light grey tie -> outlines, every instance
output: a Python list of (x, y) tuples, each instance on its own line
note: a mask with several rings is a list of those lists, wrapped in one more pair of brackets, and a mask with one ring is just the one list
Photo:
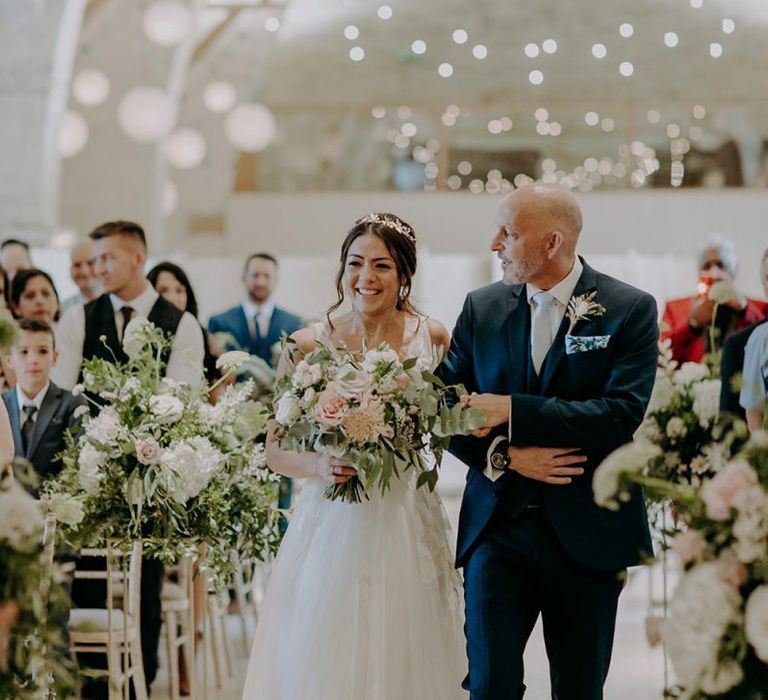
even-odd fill
[(538, 376), (545, 358), (553, 340), (552, 329), (552, 314), (554, 305), (556, 301), (551, 293), (544, 291), (540, 291), (533, 296), (534, 308), (531, 329), (531, 355), (534, 368)]

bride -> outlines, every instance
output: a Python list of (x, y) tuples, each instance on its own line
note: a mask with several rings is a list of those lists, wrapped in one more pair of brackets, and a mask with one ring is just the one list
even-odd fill
[[(356, 474), (354, 464), (324, 454), (281, 451), (271, 424), (266, 452), (270, 468), (285, 476), (305, 479), (291, 522), (273, 568), (249, 662), (243, 700), (459, 700), (467, 697), (460, 687), (467, 666), (462, 632), (463, 614), (460, 577), (453, 567), (447, 519), (437, 492), (415, 487), (415, 470), (407, 470), (383, 497), (377, 490), (359, 504), (328, 500), (322, 495), (328, 482), (342, 483)], [(328, 312), (327, 320), (293, 334), (300, 354), (311, 352), (317, 339), (330, 348), (345, 347), (354, 351), (387, 343), (403, 356), (432, 358), (435, 346), (447, 349), (449, 335), (441, 324), (418, 314), (409, 298), (416, 265), (415, 234), (410, 226), (393, 214), (371, 214), (357, 221), (346, 237), (341, 248), (341, 266), (335, 281), (339, 300)], [(351, 301), (352, 312), (330, 319), (346, 297)], [(283, 359), (279, 373), (289, 364)]]

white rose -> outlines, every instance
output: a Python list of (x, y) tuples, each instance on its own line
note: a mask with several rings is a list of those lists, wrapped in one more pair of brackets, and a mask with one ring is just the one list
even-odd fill
[(169, 394), (161, 394), (151, 397), (149, 407), (152, 414), (162, 423), (171, 423), (176, 421), (183, 415), (184, 405), (178, 398)]
[(121, 426), (120, 418), (114, 408), (110, 407), (104, 407), (88, 424), (86, 430), (87, 435), (97, 441), (105, 445), (109, 445), (116, 439), (120, 432)]
[(301, 404), (305, 407), (309, 406), (317, 395), (316, 390), (312, 387), (308, 387), (305, 391), (301, 399)]
[(735, 287), (732, 281), (728, 280), (718, 280), (711, 285), (708, 294), (708, 298), (718, 304), (726, 304), (736, 299), (737, 295)]
[(223, 456), (206, 438), (197, 436), (188, 440), (177, 443), (164, 451), (160, 461), (168, 470), (165, 481), (170, 494), (178, 503), (185, 504), (192, 498), (196, 497), (208, 484), (223, 462)]
[(688, 362), (684, 362), (681, 366), (674, 374), (673, 380), (676, 385), (687, 386), (693, 383), (708, 378), (710, 373), (708, 368), (704, 363)]
[(666, 428), (666, 435), (673, 440), (684, 436), (687, 431), (683, 420), (677, 416), (673, 416), (668, 422)]
[(107, 460), (107, 455), (96, 449), (88, 440), (81, 443), (80, 452), (78, 456), (79, 482), (82, 489), (87, 493), (91, 494), (96, 492), (103, 477), (101, 470)]
[(137, 459), (142, 465), (149, 465), (157, 463), (162, 451), (157, 441), (152, 437), (148, 437), (134, 442), (134, 446)]
[(336, 393), (344, 399), (361, 401), (365, 395), (369, 392), (373, 385), (373, 376), (368, 371), (358, 370), (349, 364), (339, 369), (335, 377), (335, 383)]
[(73, 413), (73, 419), (77, 419), (84, 416), (89, 414), (89, 407), (86, 405), (79, 405)]
[(768, 663), (768, 585), (764, 584), (754, 590), (747, 601), (745, 611), (745, 631), (747, 639), (753, 647), (758, 658), (762, 661)]
[(291, 394), (286, 393), (279, 398), (276, 403), (275, 419), (282, 425), (287, 425), (295, 421), (301, 416), (302, 412), (301, 406), (299, 400)]
[(299, 388), (306, 388), (315, 384), (322, 378), (323, 371), (321, 365), (316, 363), (310, 364), (305, 360), (301, 360), (296, 367), (292, 380), (293, 385)]

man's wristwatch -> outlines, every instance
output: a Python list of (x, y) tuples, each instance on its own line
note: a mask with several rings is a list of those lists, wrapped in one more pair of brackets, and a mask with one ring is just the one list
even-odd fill
[(489, 459), (492, 469), (496, 471), (506, 471), (509, 467), (511, 462), (508, 452), (509, 444), (507, 440), (501, 440), (494, 448)]

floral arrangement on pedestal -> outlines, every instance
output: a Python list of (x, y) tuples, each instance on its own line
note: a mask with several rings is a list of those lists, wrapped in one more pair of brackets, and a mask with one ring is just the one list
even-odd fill
[(0, 697), (18, 700), (34, 700), (50, 696), (51, 691), (66, 693), (71, 681), (70, 671), (66, 666), (67, 655), (62, 634), (48, 619), (63, 616), (61, 610), (67, 610), (66, 594), (61, 584), (62, 573), (58, 566), (45, 558), (43, 543), (44, 535), (44, 512), (41, 504), (30, 496), (27, 491), (13, 481), (10, 469), (6, 469), (0, 482)]
[[(450, 407), (446, 400), (447, 387), (432, 373), (441, 359), (437, 355), (431, 359), (412, 357), (402, 359), (386, 344), (361, 353), (340, 349), (334, 351), (317, 341), (315, 350), (295, 364), (277, 383), (275, 409), (281, 448), (285, 450), (326, 452), (337, 457), (346, 457), (358, 469), (358, 475), (342, 484), (328, 486), (326, 497), (354, 503), (363, 500), (369, 490), (378, 489), (383, 493), (390, 487), (391, 481), (410, 468), (417, 473), (417, 487), (424, 485), (434, 488), (442, 455), (452, 435), (470, 433), (484, 424), (484, 414), (476, 409), (463, 409), (458, 403)], [(462, 387), (456, 387), (457, 393), (467, 393)], [(295, 355), (291, 347), (285, 357)]]
[[(279, 479), (267, 469), (263, 441), (269, 411), (250, 399), (252, 388), (249, 383), (228, 387), (215, 406), (207, 402), (208, 387), (195, 387), (164, 378), (162, 358), (171, 341), (147, 319), (136, 318), (127, 325), (123, 345), (129, 361), (124, 365), (95, 358), (84, 363), (83, 382), (75, 390), (96, 397), (94, 415), (84, 416), (81, 433), (71, 437), (63, 456), (65, 469), (49, 490), (49, 497), (76, 501), (83, 516), (70, 518), (68, 533), (74, 541), (90, 543), (107, 538), (128, 541), (142, 539), (146, 554), (171, 562), (205, 544), (205, 562), (211, 577), (222, 582), (231, 571), (230, 554), (236, 550), (244, 560), (263, 560), (275, 552), (280, 542), (279, 513), (275, 506)], [(226, 374), (233, 373), (248, 354), (236, 352), (222, 354), (217, 364)]]
[(719, 414), (720, 379), (713, 376), (706, 364), (688, 362), (679, 367), (671, 358), (668, 341), (660, 343), (659, 367), (650, 402), (643, 422), (636, 433), (634, 442), (620, 448), (609, 456), (595, 473), (593, 484), (596, 503), (609, 508), (618, 508), (618, 500), (627, 499), (629, 486), (641, 478), (647, 499), (653, 503), (662, 503), (667, 499), (666, 488), (671, 484), (699, 486), (719, 472), (731, 456), (737, 452), (748, 438), (747, 426), (741, 421), (721, 418)]

